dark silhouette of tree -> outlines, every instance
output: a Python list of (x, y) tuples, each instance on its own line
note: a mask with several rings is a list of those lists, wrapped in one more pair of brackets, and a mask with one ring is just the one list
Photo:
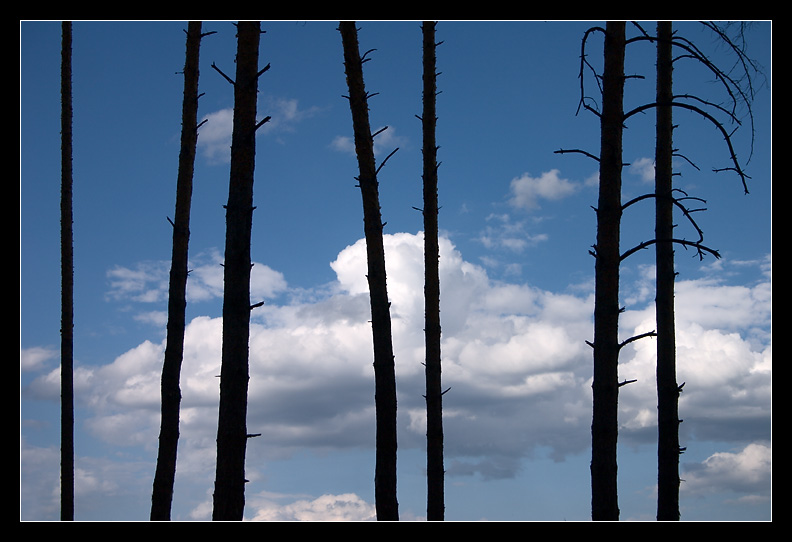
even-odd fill
[(253, 189), (255, 162), (255, 132), (269, 117), (256, 123), (256, 105), (259, 76), (270, 67), (258, 70), (260, 31), (260, 21), (240, 21), (237, 25), (236, 77), (233, 81), (213, 64), (211, 65), (234, 86), (234, 103), (229, 192), (226, 208), (226, 242), (224, 260), (223, 337), (217, 441), (217, 461), (213, 503), (213, 520), (242, 520), (245, 502), (245, 463), (246, 443), (249, 436), (246, 423), (249, 368), (250, 281), (251, 263), (250, 255), (253, 207)]
[(438, 216), (438, 171), (436, 135), (436, 102), (437, 88), (435, 22), (424, 21), (422, 25), (423, 47), (423, 110), (421, 118), (423, 131), (423, 202), (425, 282), (424, 292), (425, 302), (425, 364), (427, 419), (427, 519), (433, 521), (444, 520), (444, 474), (442, 400), (443, 396), (441, 374), (441, 339)]
[(74, 270), (73, 243), (73, 159), (72, 136), (73, 105), (72, 100), (72, 23), (64, 20), (62, 28), (61, 73), (61, 194), (60, 208), (61, 240), (61, 434), (61, 521), (74, 521), (74, 392), (73, 386)]
[(618, 356), (620, 348), (618, 339), (619, 303), (620, 226), (622, 213), (621, 202), (622, 147), (625, 39), (625, 22), (608, 22), (605, 30), (600, 152), (599, 191), (597, 210), (597, 236), (594, 251), (596, 260), (595, 269), (594, 349), (591, 483), (592, 489), (592, 520), (617, 520), (619, 516), (617, 488), (618, 380)]
[[(655, 103), (639, 107), (627, 113), (625, 119), (649, 107), (656, 107), (655, 193), (639, 197), (628, 203), (623, 208), (648, 197), (655, 197), (655, 238), (626, 252), (623, 258), (654, 242), (656, 259), (657, 383), (658, 405), (658, 486), (657, 519), (661, 521), (675, 521), (680, 519), (679, 498), (679, 455), (687, 449), (679, 445), (679, 397), (684, 385), (676, 382), (676, 363), (674, 305), (674, 290), (675, 270), (673, 245), (695, 248), (700, 259), (707, 253), (719, 258), (719, 253), (703, 244), (703, 233), (692, 217), (692, 213), (704, 210), (685, 207), (688, 200), (704, 202), (701, 198), (692, 198), (683, 192), (673, 188), (672, 156), (678, 156), (673, 146), (673, 108), (679, 107), (693, 112), (711, 122), (722, 134), (729, 150), (732, 167), (721, 170), (735, 171), (741, 178), (744, 189), (747, 194), (746, 174), (738, 159), (732, 143), (733, 132), (728, 133), (718, 115), (740, 124), (736, 114), (738, 104), (745, 104), (752, 123), (751, 103), (754, 91), (752, 80), (753, 73), (759, 73), (758, 67), (745, 55), (745, 49), (732, 42), (724, 28), (711, 23), (705, 23), (738, 59), (737, 65), (742, 67), (742, 76), (736, 79), (712, 63), (692, 42), (672, 32), (672, 22), (657, 22), (657, 36), (651, 36), (637, 25), (642, 34), (628, 41), (657, 41), (657, 94)], [(690, 95), (673, 95), (673, 62), (691, 59), (699, 63), (721, 83), (732, 103), (730, 108)], [(673, 210), (680, 210), (699, 235), (696, 241), (674, 238)], [(682, 53), (674, 59), (673, 48), (679, 49)]]
[[(678, 399), (684, 384), (677, 385), (674, 328), (674, 267), (673, 244), (694, 248), (700, 259), (709, 253), (719, 259), (719, 253), (703, 244), (703, 234), (691, 214), (704, 209), (688, 209), (687, 201), (702, 201), (673, 188), (671, 158), (678, 155), (673, 146), (673, 108), (678, 107), (694, 112), (713, 124), (725, 139), (732, 166), (714, 171), (734, 171), (739, 175), (747, 194), (746, 175), (738, 159), (732, 143), (732, 135), (717, 117), (718, 113), (739, 124), (735, 109), (739, 103), (746, 103), (751, 121), (750, 102), (754, 92), (750, 72), (758, 69), (737, 45), (729, 39), (724, 28), (705, 22), (736, 54), (746, 76), (736, 79), (717, 67), (691, 42), (672, 33), (670, 23), (658, 23), (658, 36), (651, 36), (636, 24), (642, 34), (626, 40), (623, 23), (608, 23), (606, 29), (592, 28), (584, 35), (581, 59), (581, 106), (599, 115), (601, 122), (601, 153), (599, 157), (577, 150), (561, 150), (556, 152), (580, 152), (600, 161), (600, 188), (597, 212), (597, 242), (592, 253), (596, 257), (595, 317), (594, 363), (592, 445), (592, 519), (618, 520), (616, 444), (617, 432), (618, 388), (633, 381), (628, 380), (618, 383), (618, 353), (626, 344), (644, 337), (659, 337), (657, 355), (658, 417), (658, 520), (679, 520), (679, 454), (686, 450), (679, 445)], [(647, 332), (618, 343), (618, 307), (619, 265), (622, 260), (652, 244), (656, 245), (657, 271), (657, 290), (656, 313), (658, 331)], [(656, 185), (654, 193), (643, 195), (620, 205), (621, 133), (627, 118), (656, 107)], [(627, 45), (641, 41), (658, 42), (656, 101), (635, 108), (625, 113), (623, 109), (624, 83), (624, 56)], [(731, 109), (691, 95), (674, 95), (672, 91), (672, 63), (683, 59), (694, 59), (706, 67), (725, 88), (732, 103)], [(647, 198), (655, 198), (656, 221), (655, 237), (619, 254), (619, 233), (621, 215), (629, 207)], [(583, 70), (588, 64), (585, 52), (586, 39), (593, 30), (605, 33), (605, 63), (601, 83), (603, 105), (601, 114), (589, 105), (583, 87)], [(673, 208), (679, 209), (698, 234), (697, 241), (674, 237)], [(671, 46), (680, 48), (683, 52), (676, 59), (672, 59)]]
[(368, 94), (364, 85), (362, 64), (370, 59), (360, 55), (356, 25), (354, 21), (341, 21), (339, 25), (342, 41), (346, 79), (349, 90), (348, 98), (353, 122), (354, 140), (359, 170), (358, 185), (361, 190), (364, 218), (364, 228), (367, 251), (367, 278), (369, 286), (374, 355), (376, 426), (375, 504), (378, 520), (398, 520), (397, 481), (396, 471), (397, 453), (397, 428), (396, 419), (397, 409), (395, 373), (390, 314), (390, 304), (387, 291), (385, 259), (377, 174), (394, 151), (377, 168), (373, 146), (373, 139), (379, 132), (372, 134), (368, 114)]
[(656, 299), (657, 352), (656, 373), (658, 404), (658, 485), (657, 520), (679, 520), (679, 430), (678, 400), (681, 389), (676, 382), (676, 361), (674, 303), (674, 282), (675, 276), (673, 240), (673, 218), (674, 198), (672, 176), (673, 139), (672, 88), (673, 73), (672, 58), (672, 22), (657, 22), (657, 87), (655, 173)]
[(151, 520), (170, 520), (177, 456), (181, 394), (179, 382), (183, 357), (186, 301), (186, 286), (188, 275), (188, 256), (191, 198), (196, 146), (199, 126), (197, 122), (200, 43), (203, 37), (214, 32), (202, 34), (202, 22), (190, 20), (186, 34), (186, 52), (185, 56), (181, 143), (177, 180), (176, 199), (174, 220), (170, 221), (173, 228), (172, 254), (169, 287), (167, 338), (161, 378), (161, 418), (158, 455), (152, 493)]

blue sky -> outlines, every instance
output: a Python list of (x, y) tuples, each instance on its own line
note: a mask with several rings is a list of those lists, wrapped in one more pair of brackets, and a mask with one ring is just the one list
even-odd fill
[[(438, 25), (438, 123), (444, 385), (452, 390), (444, 398), (447, 520), (589, 520), (591, 352), (594, 262), (588, 251), (595, 238), (597, 163), (580, 155), (555, 154), (564, 147), (599, 152), (598, 122), (592, 113), (578, 113), (580, 38), (597, 21), (511, 22), (441, 21)], [(254, 195), (252, 300), (266, 303), (252, 313), (249, 430), (263, 435), (248, 442), (246, 520), (361, 520), (373, 518), (373, 377), (362, 218), (341, 45), (336, 21), (263, 22), (260, 61), (273, 67), (260, 78), (258, 115), (273, 117), (258, 133)], [(159, 424), (159, 379), (164, 347), (167, 289), (179, 140), (186, 22), (75, 22), (73, 50), (74, 115), (76, 520), (148, 520)], [(720, 261), (678, 248), (677, 315), (678, 382), (687, 382), (681, 401), (682, 520), (767, 520), (771, 518), (771, 23), (762, 21), (747, 34), (750, 55), (763, 65), (767, 79), (754, 100), (755, 127), (748, 196), (734, 173), (712, 171), (729, 165), (724, 141), (710, 123), (688, 114), (677, 114), (675, 144), (691, 162), (676, 163), (677, 187), (708, 202), (697, 218), (708, 245), (722, 252)], [(20, 22), (20, 515), (23, 520), (56, 520), (59, 506), (59, 348), (60, 22)], [(422, 254), (421, 169), (421, 21), (361, 22), (361, 50), (376, 49), (364, 67), (372, 127), (390, 127), (376, 139), (379, 160), (398, 147), (379, 176), (394, 334), (399, 405), (399, 501), (402, 520), (422, 520), (425, 515)], [(193, 196), (181, 431), (173, 516), (181, 521), (211, 518), (221, 336), (222, 273), (232, 88), (210, 65), (234, 73), (235, 33), (231, 21), (204, 22), (204, 31), (218, 32), (202, 40), (199, 117), (209, 120), (200, 130)], [(654, 344), (650, 338), (623, 349), (619, 378), (638, 381), (622, 388), (620, 400), (619, 493), (622, 520), (654, 520), (656, 482)], [(628, 257), (622, 270), (623, 338), (653, 329), (653, 250)], [(624, 201), (650, 191), (655, 118), (648, 114), (630, 119), (625, 136)], [(641, 43), (628, 49), (627, 72), (646, 76), (627, 82), (626, 109), (654, 99), (654, 49)], [(623, 249), (652, 238), (652, 208), (636, 206), (624, 215)], [(675, 70), (675, 90), (723, 100), (708, 75), (689, 65)], [(698, 22), (675, 25), (718, 63), (732, 63)], [(744, 162), (751, 151), (750, 124), (735, 133), (735, 146)], [(593, 64), (601, 67), (602, 39), (594, 36), (587, 51)], [(695, 237), (679, 217), (681, 236)], [(597, 94), (589, 77), (586, 92)]]

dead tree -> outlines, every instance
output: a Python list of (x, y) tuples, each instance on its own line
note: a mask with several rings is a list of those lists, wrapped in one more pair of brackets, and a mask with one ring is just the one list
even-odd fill
[(679, 520), (679, 455), (680, 451), (678, 401), (681, 389), (676, 380), (676, 360), (674, 304), (674, 284), (675, 274), (673, 240), (673, 219), (674, 197), (672, 177), (673, 138), (672, 91), (673, 70), (672, 61), (672, 22), (657, 22), (657, 87), (655, 177), (656, 299), (657, 352), (656, 373), (658, 408), (658, 484), (657, 520)]
[[(747, 193), (746, 175), (732, 144), (732, 133), (727, 132), (723, 123), (715, 117), (719, 113), (740, 124), (735, 114), (738, 103), (746, 104), (751, 121), (752, 75), (756, 67), (744, 53), (729, 40), (723, 29), (711, 23), (705, 23), (735, 53), (744, 69), (744, 78), (734, 79), (709, 60), (692, 42), (674, 34), (671, 22), (657, 22), (657, 36), (651, 36), (637, 25), (642, 34), (630, 41), (656, 40), (657, 52), (657, 94), (655, 103), (647, 105), (656, 109), (655, 193), (637, 198), (627, 205), (648, 197), (655, 197), (655, 238), (625, 253), (625, 257), (654, 242), (656, 259), (656, 301), (657, 347), (656, 375), (658, 404), (658, 484), (657, 519), (663, 521), (675, 521), (680, 519), (679, 496), (680, 480), (679, 471), (679, 457), (686, 449), (679, 444), (679, 399), (684, 383), (678, 384), (676, 378), (676, 365), (674, 306), (674, 282), (676, 274), (673, 248), (675, 244), (695, 248), (700, 260), (707, 253), (719, 258), (719, 253), (703, 244), (703, 233), (691, 216), (704, 208), (692, 209), (686, 206), (688, 201), (704, 202), (699, 198), (690, 198), (683, 192), (673, 188), (672, 156), (678, 156), (673, 146), (673, 108), (679, 107), (685, 108), (712, 122), (726, 140), (732, 166), (725, 169), (737, 172)], [(699, 63), (713, 74), (726, 90), (732, 101), (731, 108), (726, 108), (694, 96), (673, 94), (673, 62), (691, 59)], [(694, 241), (675, 238), (673, 212), (675, 208), (681, 211), (699, 237)], [(625, 114), (626, 119), (647, 107), (643, 106)], [(675, 58), (672, 54), (675, 48), (682, 52)], [(710, 108), (714, 114), (704, 109)]]
[(603, 98), (601, 125), (599, 192), (597, 210), (597, 238), (594, 250), (596, 260), (595, 269), (594, 349), (591, 483), (593, 520), (619, 520), (617, 485), (618, 383), (618, 356), (620, 347), (618, 339), (619, 301), (620, 225), (622, 212), (621, 199), (622, 148), (625, 40), (625, 24), (621, 22), (608, 22), (605, 31), (604, 49)]
[(212, 64), (234, 86), (234, 103), (229, 192), (226, 208), (226, 240), (224, 260), (223, 337), (217, 443), (217, 461), (213, 503), (213, 520), (242, 520), (245, 501), (245, 458), (248, 435), (246, 422), (249, 373), (249, 351), (251, 244), (255, 158), (255, 135), (257, 128), (270, 118), (256, 122), (256, 108), (259, 76), (270, 67), (258, 70), (260, 31), (260, 21), (240, 21), (237, 25), (236, 77), (233, 81)]
[(62, 28), (61, 73), (61, 188), (60, 214), (61, 234), (61, 443), (61, 521), (74, 521), (74, 406), (73, 375), (74, 281), (73, 238), (73, 163), (72, 130), (73, 109), (72, 96), (72, 23), (64, 20)]
[[(600, 156), (579, 150), (560, 150), (556, 153), (579, 152), (599, 162), (599, 184), (598, 203), (595, 209), (597, 224), (596, 243), (590, 252), (595, 258), (594, 342), (587, 342), (593, 349), (592, 415), (591, 512), (592, 520), (617, 521), (619, 517), (617, 473), (618, 409), (619, 387), (632, 381), (618, 382), (618, 359), (621, 348), (638, 337), (619, 343), (619, 315), (622, 310), (619, 305), (620, 243), (620, 232), (623, 209), (621, 201), (622, 167), (622, 140), (624, 116), (623, 107), (625, 79), (624, 66), (626, 39), (625, 22), (608, 22), (605, 28), (594, 27), (586, 31), (582, 41), (580, 73), (581, 95), (579, 109), (584, 108), (596, 114), (600, 121)], [(602, 111), (590, 105), (584, 89), (584, 70), (591, 67), (587, 59), (586, 50), (587, 39), (595, 32), (604, 34), (604, 65), (601, 77)]]
[(423, 42), (423, 110), (421, 118), (423, 133), (423, 203), (425, 283), (424, 291), (425, 305), (425, 364), (427, 420), (427, 520), (432, 521), (444, 520), (444, 474), (442, 401), (443, 395), (441, 373), (441, 336), (438, 220), (438, 171), (436, 133), (436, 102), (437, 88), (435, 22), (425, 21), (422, 26)]
[[(598, 238), (592, 254), (596, 257), (595, 330), (594, 353), (594, 410), (592, 430), (592, 519), (618, 519), (615, 452), (618, 387), (632, 381), (617, 382), (618, 352), (625, 345), (640, 338), (659, 336), (657, 377), (658, 383), (659, 441), (658, 445), (660, 497), (658, 504), (658, 519), (678, 519), (678, 455), (684, 451), (678, 441), (678, 398), (683, 385), (676, 384), (673, 312), (673, 244), (694, 249), (700, 259), (709, 254), (719, 258), (719, 253), (703, 244), (703, 232), (693, 218), (693, 213), (704, 209), (687, 207), (689, 201), (703, 202), (672, 187), (671, 156), (679, 156), (672, 146), (672, 108), (681, 108), (696, 113), (713, 124), (725, 140), (732, 165), (714, 171), (733, 171), (738, 174), (747, 193), (746, 176), (732, 144), (732, 136), (715, 114), (704, 109), (711, 108), (737, 123), (736, 106), (741, 102), (750, 104), (753, 90), (749, 73), (755, 66), (742, 51), (731, 43), (719, 27), (706, 22), (737, 54), (749, 81), (745, 87), (718, 68), (689, 41), (671, 34), (670, 26), (659, 25), (664, 37), (650, 35), (641, 29), (639, 36), (628, 39), (622, 35), (621, 59), (628, 44), (643, 41), (658, 42), (658, 85), (656, 101), (639, 106), (625, 113), (621, 101), (619, 113), (608, 122), (609, 79), (608, 75), (609, 23), (607, 31), (597, 28), (589, 30), (584, 38), (581, 59), (581, 106), (599, 115), (602, 123), (602, 149), (600, 157), (578, 150), (561, 150), (557, 153), (580, 152), (600, 161), (600, 198), (597, 210)], [(654, 193), (642, 195), (614, 209), (619, 197), (613, 187), (614, 175), (603, 176), (609, 168), (604, 162), (620, 137), (621, 126), (631, 117), (652, 108), (657, 108), (656, 143), (656, 187)], [(618, 297), (618, 266), (625, 258), (656, 244), (658, 301), (656, 306), (658, 331), (647, 332), (618, 343), (618, 320), (613, 311)], [(694, 59), (710, 70), (725, 88), (732, 101), (731, 110), (691, 95), (672, 95), (672, 61)], [(618, 226), (613, 225), (630, 206), (655, 197), (656, 222), (655, 237), (618, 254)], [(583, 68), (589, 66), (585, 53), (586, 39), (591, 31), (603, 31), (605, 35), (605, 67), (602, 79), (603, 108), (601, 114), (589, 105), (583, 86)], [(693, 240), (674, 237), (673, 209), (678, 209), (695, 230), (699, 238)], [(684, 52), (672, 60), (670, 50), (671, 44)], [(608, 207), (603, 207), (603, 193), (607, 194)], [(607, 341), (598, 342), (597, 334), (607, 337)], [(609, 165), (615, 170), (616, 160), (614, 156)], [(598, 385), (598, 374), (602, 375), (602, 386)], [(606, 125), (611, 125), (611, 133), (606, 132)], [(621, 81), (625, 79), (622, 62)], [(602, 238), (611, 240), (610, 244), (603, 243)]]
[(191, 199), (196, 146), (199, 126), (197, 120), (200, 40), (205, 36), (213, 33), (202, 34), (202, 22), (190, 20), (186, 34), (186, 51), (185, 55), (181, 142), (178, 169), (174, 220), (170, 221), (173, 229), (172, 254), (169, 285), (167, 335), (161, 380), (161, 419), (157, 462), (152, 493), (150, 520), (170, 520), (177, 456), (181, 394), (179, 381), (183, 357), (186, 301), (186, 286), (188, 275), (188, 255)]
[(368, 95), (364, 84), (362, 66), (368, 60), (367, 53), (360, 55), (356, 25), (354, 21), (342, 21), (339, 25), (342, 41), (346, 79), (349, 90), (348, 98), (353, 122), (354, 140), (359, 170), (358, 184), (362, 197), (367, 255), (367, 277), (369, 286), (374, 355), (376, 426), (375, 504), (378, 520), (398, 520), (396, 461), (397, 457), (397, 430), (396, 417), (397, 409), (394, 359), (391, 328), (390, 307), (387, 290), (385, 259), (377, 174), (392, 153), (377, 168), (373, 147), (373, 138), (378, 134), (372, 134), (368, 114)]

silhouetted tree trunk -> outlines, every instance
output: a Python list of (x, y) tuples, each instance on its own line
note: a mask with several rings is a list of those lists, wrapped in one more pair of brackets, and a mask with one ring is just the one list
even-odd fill
[(188, 272), (188, 254), (191, 200), (194, 165), (198, 132), (197, 116), (198, 102), (199, 58), (202, 23), (198, 21), (190, 21), (188, 25), (185, 56), (181, 143), (177, 180), (175, 212), (173, 226), (172, 256), (169, 287), (167, 338), (161, 378), (161, 419), (158, 455), (152, 493), (150, 520), (170, 520), (177, 456), (181, 394), (179, 382), (183, 356), (186, 300), (186, 287)]
[(655, 167), (656, 245), (656, 310), (657, 332), (657, 362), (656, 371), (658, 402), (658, 487), (657, 520), (679, 520), (679, 456), (680, 450), (679, 435), (678, 401), (680, 391), (676, 379), (675, 325), (674, 318), (674, 281), (675, 277), (673, 239), (673, 213), (674, 201), (672, 181), (673, 126), (672, 121), (672, 22), (657, 22), (657, 107)]
[(249, 350), (251, 243), (255, 157), (256, 110), (260, 29), (259, 21), (240, 21), (237, 25), (236, 77), (234, 83), (234, 104), (229, 193), (226, 209), (226, 241), (224, 261), (223, 338), (217, 442), (217, 462), (213, 504), (213, 520), (242, 520), (245, 502), (245, 459), (247, 435), (246, 419), (249, 372)]
[(436, 22), (425, 21), (422, 26), (423, 38), (423, 112), (421, 117), (423, 129), (423, 199), (425, 280), (425, 365), (427, 420), (427, 520), (444, 520), (444, 474), (441, 363), (441, 339), (438, 216), (438, 172), (436, 134), (436, 53), (435, 32)]
[(72, 94), (72, 23), (65, 20), (62, 24), (61, 79), (61, 177), (61, 200), (60, 204), (61, 240), (61, 436), (61, 521), (74, 521), (74, 423), (73, 360), (73, 330), (74, 326), (73, 311), (74, 270), (73, 255), (73, 174), (72, 121), (73, 117)]
[(343, 21), (338, 25), (342, 40), (346, 78), (349, 90), (349, 100), (353, 123), (354, 139), (360, 175), (358, 179), (361, 191), (364, 215), (364, 228), (367, 251), (368, 279), (372, 320), (374, 355), (376, 430), (375, 502), (378, 520), (398, 520), (397, 481), (396, 471), (397, 439), (396, 413), (397, 409), (394, 360), (383, 240), (383, 224), (381, 219), (376, 165), (368, 113), (367, 95), (363, 79), (362, 64), (365, 60), (360, 55), (355, 21)]
[[(683, 200), (704, 201), (690, 196), (675, 197), (671, 179), (671, 164), (673, 133), (671, 107), (679, 107), (694, 112), (714, 124), (726, 143), (733, 166), (714, 170), (738, 173), (747, 194), (746, 175), (737, 158), (730, 134), (716, 115), (725, 115), (729, 120), (740, 123), (735, 112), (740, 102), (746, 105), (752, 123), (751, 103), (754, 93), (752, 72), (761, 73), (760, 67), (746, 56), (741, 26), (736, 41), (727, 36), (728, 28), (704, 22), (738, 58), (731, 68), (740, 72), (736, 77), (719, 69), (690, 40), (673, 37), (670, 23), (658, 23), (658, 36), (652, 36), (634, 23), (641, 35), (625, 40), (625, 27), (623, 23), (608, 23), (606, 29), (595, 27), (586, 32), (601, 31), (605, 34), (605, 65), (602, 77), (603, 106), (601, 114), (588, 104), (582, 81), (585, 67), (591, 68), (585, 53), (585, 36), (581, 60), (581, 106), (598, 114), (601, 121), (601, 153), (599, 157), (580, 150), (559, 150), (558, 153), (580, 152), (600, 161), (600, 175), (597, 241), (593, 253), (596, 258), (595, 313), (594, 363), (592, 443), (592, 518), (596, 520), (617, 520), (619, 515), (617, 487), (617, 420), (619, 387), (632, 381), (618, 382), (618, 353), (623, 346), (640, 338), (659, 335), (657, 376), (659, 421), (658, 470), (659, 488), (658, 519), (678, 519), (679, 455), (683, 450), (678, 441), (678, 398), (683, 385), (676, 385), (674, 330), (674, 277), (673, 244), (694, 247), (700, 259), (707, 253), (720, 257), (718, 252), (702, 244), (703, 234), (691, 214), (704, 209), (688, 209)], [(657, 331), (643, 333), (618, 343), (619, 261), (656, 243), (657, 268)], [(629, 117), (657, 107), (656, 146), (656, 192), (639, 196), (624, 204), (620, 204), (623, 126)], [(627, 112), (623, 111), (625, 45), (639, 41), (658, 42), (658, 83), (656, 101), (639, 106)], [(718, 103), (687, 94), (672, 96), (671, 44), (683, 50), (677, 59), (698, 60), (726, 90), (726, 101)], [(628, 207), (654, 196), (656, 206), (656, 229), (654, 238), (636, 245), (619, 255), (619, 231), (621, 216)], [(679, 208), (698, 234), (698, 241), (673, 237), (673, 206)]]
[(593, 402), (591, 479), (593, 520), (618, 520), (619, 514), (617, 486), (618, 384), (618, 367), (619, 343), (618, 339), (620, 239), (622, 148), (625, 38), (625, 22), (607, 22), (604, 46), (603, 101), (601, 120), (601, 141), (597, 229), (595, 276)]
[[(676, 383), (676, 361), (674, 307), (674, 244), (695, 247), (701, 260), (706, 252), (720, 258), (718, 252), (702, 244), (703, 233), (692, 217), (692, 213), (705, 209), (688, 209), (683, 202), (687, 200), (703, 201), (673, 188), (672, 179), (673, 133), (673, 107), (679, 107), (691, 111), (712, 123), (720, 132), (727, 145), (733, 167), (720, 169), (737, 172), (747, 194), (746, 175), (738, 160), (731, 141), (733, 133), (727, 132), (722, 122), (706, 109), (737, 122), (736, 107), (740, 101), (746, 106), (750, 118), (753, 93), (752, 72), (760, 73), (758, 67), (746, 56), (741, 27), (736, 43), (727, 34), (727, 28), (704, 22), (738, 59), (734, 66), (741, 72), (738, 77), (722, 70), (712, 62), (688, 39), (674, 36), (671, 22), (657, 22), (657, 36), (653, 37), (645, 32), (634, 40), (651, 40), (657, 42), (657, 94), (655, 103), (641, 106), (625, 114), (626, 119), (651, 107), (656, 107), (656, 141), (655, 192), (635, 199), (622, 206), (625, 208), (642, 199), (654, 196), (656, 216), (655, 238), (626, 251), (622, 259), (654, 242), (656, 254), (656, 283), (657, 361), (656, 372), (658, 403), (658, 486), (657, 519), (675, 521), (680, 519), (679, 500), (679, 455), (686, 449), (679, 446), (679, 397), (683, 386)], [(677, 59), (697, 60), (705, 70), (710, 71), (726, 91), (728, 100), (722, 103), (706, 100), (690, 95), (673, 96), (673, 60), (672, 47), (679, 47), (683, 52)], [(674, 238), (673, 210), (676, 205), (700, 237), (695, 241)], [(683, 193), (682, 197), (675, 197), (675, 192)], [(730, 100), (732, 104), (731, 112), (728, 107)]]

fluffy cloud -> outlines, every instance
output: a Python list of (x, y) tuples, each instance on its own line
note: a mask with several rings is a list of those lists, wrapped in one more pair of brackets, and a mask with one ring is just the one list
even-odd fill
[(50, 360), (59, 359), (60, 351), (54, 348), (37, 347), (33, 347), (21, 351), (20, 362), (20, 369), (23, 371), (33, 371), (42, 369)]
[(721, 491), (727, 491), (739, 493), (748, 493), (764, 499), (769, 498), (770, 476), (772, 464), (772, 448), (762, 443), (752, 443), (737, 451), (715, 453), (699, 464), (687, 466), (682, 476), (685, 480), (683, 491), (692, 495), (701, 495)]
[(553, 169), (537, 177), (532, 177), (526, 173), (519, 177), (512, 180), (510, 186), (512, 196), (509, 202), (516, 207), (530, 211), (538, 208), (540, 199), (554, 200), (561, 199), (573, 194), (578, 188), (578, 184), (563, 178), (559, 177), (559, 170)]
[[(591, 297), (552, 293), (527, 286), (490, 281), (484, 269), (465, 261), (447, 238), (441, 239), (441, 266), (444, 384), (454, 390), (446, 396), (449, 454), (477, 455), (497, 441), (500, 454), (518, 456), (534, 446), (556, 446), (559, 456), (583, 450), (588, 444), (590, 367)], [(271, 453), (308, 446), (343, 447), (364, 444), (371, 427), (372, 362), (364, 239), (345, 248), (331, 265), (338, 279), (330, 294), (317, 301), (265, 305), (253, 312), (250, 343), (250, 425), (265, 435)], [(710, 283), (680, 282), (678, 289), (678, 330), (679, 381), (687, 381), (683, 407), (706, 414), (707, 423), (690, 424), (704, 432), (749, 416), (751, 421), (766, 419), (770, 349), (756, 349), (737, 332), (766, 321), (770, 312), (764, 286), (735, 288)], [(405, 445), (418, 445), (422, 437), (423, 288), (422, 235), (399, 233), (385, 237), (388, 280)], [(182, 390), (186, 408), (212, 408), (217, 399), (222, 327), (220, 318), (199, 317), (188, 323)], [(163, 345), (142, 344), (93, 376), (105, 395), (93, 398), (97, 405), (111, 403), (131, 409), (131, 398), (153, 410), (157, 404), (157, 369)], [(625, 437), (654, 425), (654, 342), (650, 339), (635, 342), (622, 354), (621, 377), (640, 380), (623, 388), (621, 404)], [(653, 330), (653, 305), (649, 302), (623, 314), (624, 337)], [(285, 288), (285, 280), (269, 269), (261, 279), (263, 294)], [(207, 291), (219, 296), (221, 284), (201, 272), (207, 265), (190, 275)], [(207, 428), (205, 416), (196, 415), (184, 422), (184, 433)], [(463, 438), (474, 427), (474, 434), (490, 434), (483, 443)]]
[[(538, 449), (548, 450), (555, 459), (584, 452), (590, 444), (591, 402), (591, 350), (584, 342), (592, 337), (592, 294), (551, 293), (528, 285), (492, 281), (482, 267), (466, 262), (448, 239), (441, 238), (440, 253), (443, 383), (450, 391), (444, 399), (445, 447), (449, 476), (477, 472), (485, 478), (511, 477), (522, 459)], [(371, 447), (374, 426), (372, 350), (364, 239), (343, 249), (331, 265), (338, 280), (314, 299), (268, 304), (254, 310), (251, 321), (248, 429), (262, 435), (248, 455), (248, 476), (254, 480), (260, 465), (300, 450), (340, 450)], [(715, 282), (682, 281), (677, 288), (679, 380), (687, 382), (680, 407), (688, 434), (723, 442), (769, 441), (771, 345), (767, 336), (750, 330), (769, 327), (768, 283), (735, 289)], [(100, 438), (119, 446), (156, 446), (159, 400), (159, 373), (165, 344), (146, 341), (105, 366), (82, 370), (77, 380), (82, 398), (94, 413), (87, 426)], [(423, 235), (402, 233), (385, 236), (399, 403), (400, 450), (423, 447), (425, 437), (425, 417), (423, 361)], [(205, 477), (213, 471), (222, 333), (222, 319), (203, 315), (187, 323), (181, 385), (183, 394), (179, 470)], [(648, 442), (655, 434), (654, 340), (646, 339), (630, 344), (622, 353), (620, 378), (639, 379), (620, 393), (620, 438), (626, 443)], [(301, 499), (285, 508), (261, 501), (260, 518), (309, 518), (331, 511), (343, 517), (366, 517), (371, 509), (351, 495)], [(653, 295), (637, 294), (634, 305), (622, 317), (623, 337), (654, 329)], [(202, 274), (200, 265), (191, 275), (207, 297), (219, 295), (218, 275)], [(288, 288), (280, 275), (270, 269), (262, 276), (259, 291), (264, 294)], [(55, 371), (30, 385), (41, 396), (58, 393)], [(148, 282), (135, 275), (134, 287), (113, 290), (130, 295), (145, 291)]]
[(257, 510), (253, 520), (260, 521), (362, 521), (375, 519), (376, 515), (374, 506), (362, 500), (359, 496), (352, 494), (331, 495), (327, 494), (314, 499), (300, 499), (283, 506), (277, 504), (277, 498), (256, 495), (248, 499), (253, 507)]

